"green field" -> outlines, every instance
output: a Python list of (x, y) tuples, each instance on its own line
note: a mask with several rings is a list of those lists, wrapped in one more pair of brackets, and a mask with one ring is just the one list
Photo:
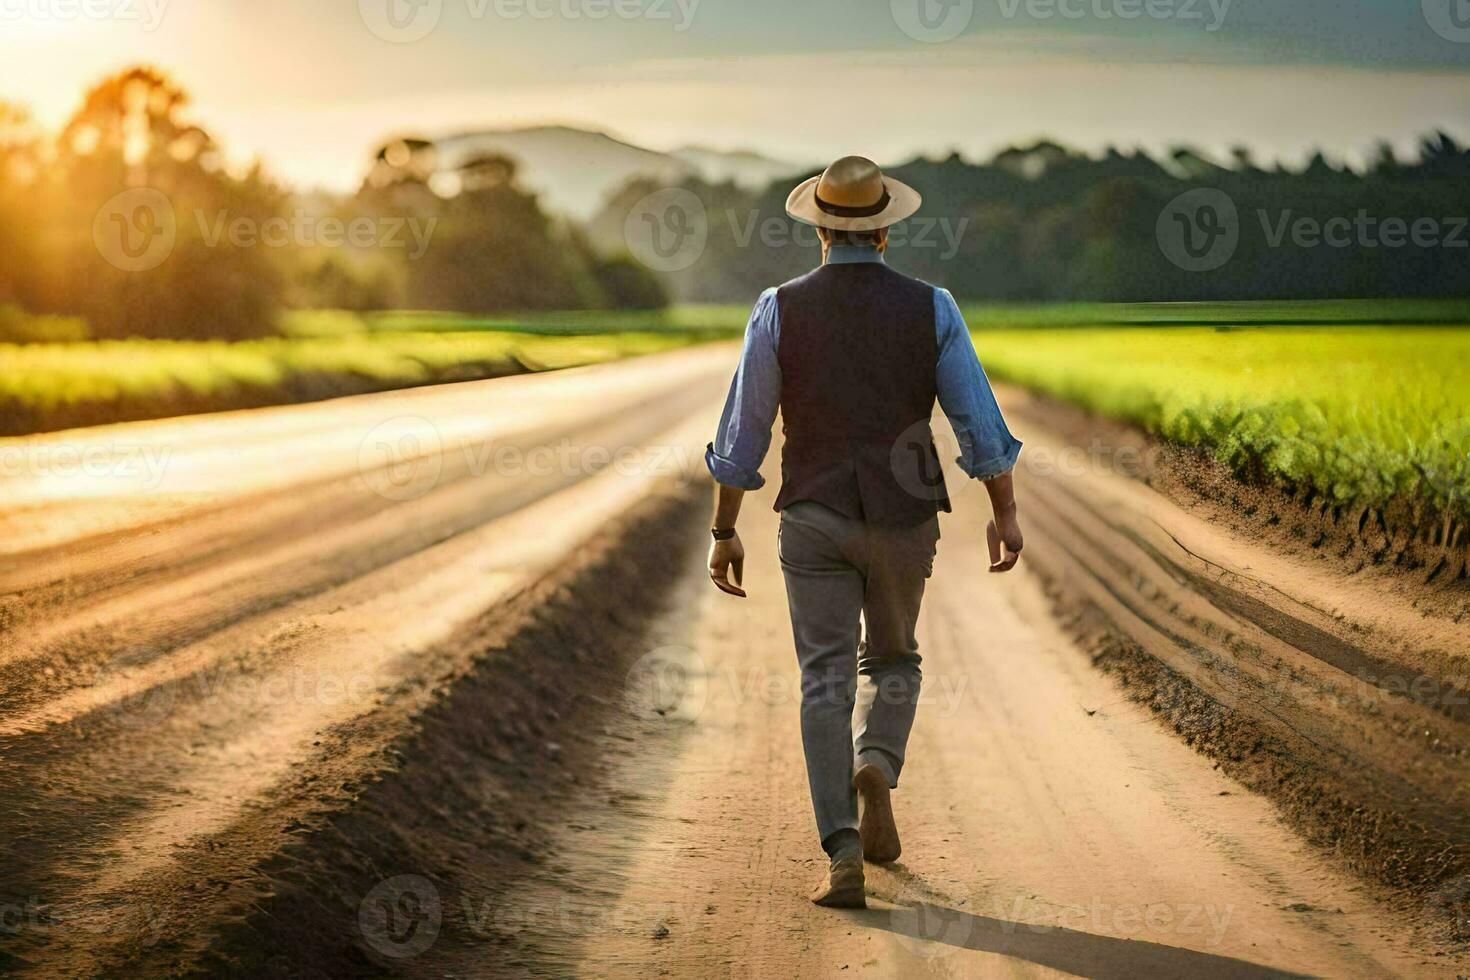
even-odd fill
[(982, 304), (966, 303), (961, 305), (968, 324), (975, 330), (1026, 328), (1051, 329), (1108, 326), (1205, 326), (1226, 328), (1252, 326), (1425, 325), (1470, 325), (1470, 300), (1332, 300), (1322, 301), (1147, 303)]
[(1334, 301), (1330, 302), (1067, 305), (1051, 307), (965, 306), (979, 354), (990, 375), (1082, 406), (1098, 414), (1131, 422), (1173, 442), (1204, 449), (1249, 481), (1309, 489), (1334, 506), (1389, 511), (1385, 523), (1438, 542), (1455, 541), (1470, 515), (1470, 307), (1465, 301)]
[(1384, 506), (1391, 501), (1419, 497), (1463, 512), (1470, 470), (1470, 329), (1447, 327), (1320, 326), (1218, 330), (1209, 328), (1078, 328), (1065, 331), (993, 330), (975, 334), (981, 357), (990, 375), (1071, 401), (1103, 415), (1134, 422), (1176, 443), (1205, 447), (1240, 473), (1316, 488), (1334, 503)]
[(722, 305), (682, 305), (663, 310), (639, 311), (635, 310), (543, 312), (517, 315), (476, 316), (430, 311), (389, 311), (365, 314), (344, 313), (339, 311), (300, 311), (287, 314), (283, 329), (290, 336), (317, 336), (329, 333), (357, 333), (503, 331), (514, 333), (569, 336), (626, 332), (694, 334), (696, 339), (713, 339), (743, 330), (750, 311), (745, 307)]
[(964, 306), (982, 360), (991, 376), (1078, 404), (1098, 414), (1131, 422), (1176, 443), (1203, 448), (1248, 480), (1310, 489), (1335, 506), (1394, 508), (1392, 521), (1416, 533), (1454, 534), (1442, 518), (1470, 519), (1470, 303), (1456, 300), (1142, 304), (1071, 304), (1055, 306)]
[(232, 343), (211, 341), (103, 341), (74, 344), (0, 345), (0, 397), (43, 406), (81, 400), (107, 400), (125, 395), (147, 395), (175, 385), (201, 395), (239, 385), (276, 385), (298, 375), (348, 373), (386, 382), (421, 383), (465, 365), (500, 368), (504, 374), (582, 365), (671, 349), (689, 342), (680, 334), (633, 333), (569, 336), (544, 336), (485, 331), (476, 333), (396, 333), (361, 337), (275, 338)]
[(353, 325), (357, 316), (327, 312), (301, 315), (290, 336), (238, 342), (134, 340), (31, 344), (0, 344), (0, 436), (116, 421), (293, 402), (437, 382), (492, 377), (590, 364), (667, 350), (724, 335), (702, 330), (661, 329), (594, 333), (491, 329), (478, 323), (456, 332), (415, 332), (402, 329), (365, 330)]
[[(1327, 303), (1093, 304), (964, 307), (983, 361), (994, 379), (1022, 385), (1136, 424), (1177, 443), (1204, 448), (1249, 479), (1312, 487), (1334, 504), (1383, 506), (1418, 502), (1465, 517), (1470, 489), (1470, 325), (1470, 304), (1457, 301), (1340, 301)], [(575, 312), (483, 317), (408, 311), (363, 314), (312, 310), (288, 314), (281, 337), (236, 343), (147, 340), (0, 345), (0, 435), (107, 421), (304, 400), (348, 393), (587, 364), (739, 335), (749, 310), (734, 306), (685, 306), (656, 312)]]

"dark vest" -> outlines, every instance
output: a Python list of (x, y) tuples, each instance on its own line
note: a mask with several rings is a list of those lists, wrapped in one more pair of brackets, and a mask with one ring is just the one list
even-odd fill
[(775, 509), (801, 501), (814, 501), (849, 517), (884, 525), (912, 526), (950, 508), (929, 425), (936, 399), (937, 346), (933, 287), (896, 272), (881, 262), (826, 265), (777, 289), (783, 426), (782, 483)]

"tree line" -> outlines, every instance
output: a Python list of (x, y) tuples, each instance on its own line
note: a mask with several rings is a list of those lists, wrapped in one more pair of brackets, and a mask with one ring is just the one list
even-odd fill
[[(1424, 139), (1415, 160), (1401, 160), (1386, 143), (1360, 171), (1331, 164), (1319, 153), (1304, 167), (1260, 166), (1243, 147), (1225, 164), (1181, 148), (1162, 158), (1114, 149), (1095, 157), (1048, 141), (1006, 150), (987, 162), (917, 159), (890, 171), (924, 193), (924, 207), (914, 219), (895, 228), (891, 262), (966, 299), (1002, 302), (1247, 300), (1470, 297), (1470, 152), (1449, 135), (1438, 133)], [(748, 302), (764, 287), (802, 273), (819, 261), (815, 236), (784, 218), (784, 198), (801, 174), (756, 193), (690, 179), (681, 185), (700, 201), (706, 236), (696, 261), (663, 277), (674, 297), (683, 301)], [(594, 241), (610, 241), (651, 186), (637, 182), (622, 189), (591, 223)]]
[(276, 333), (283, 311), (292, 308), (421, 308), (482, 313), (525, 309), (663, 306), (668, 300), (659, 281), (625, 255), (598, 255), (578, 228), (549, 216), (519, 182), (511, 161), (484, 157), (440, 167), (428, 140), (391, 139), (372, 157), (368, 176), (355, 195), (298, 195), (274, 181), (258, 165), (241, 172), (230, 167), (213, 135), (189, 119), (187, 94), (165, 72), (140, 66), (108, 78), (87, 92), (79, 108), (58, 132), (44, 132), (22, 107), (0, 103), (0, 341), (124, 337), (241, 339)]
[[(514, 161), (494, 155), (446, 162), (429, 139), (388, 139), (370, 158), (361, 187), (349, 195), (295, 194), (257, 167), (231, 168), (213, 135), (189, 119), (187, 94), (164, 71), (137, 66), (94, 85), (59, 132), (46, 132), (20, 107), (0, 103), (0, 341), (125, 336), (233, 339), (273, 334), (288, 308), (433, 309), (476, 313), (544, 309), (656, 308), (671, 300), (748, 303), (762, 288), (800, 274), (818, 262), (816, 237), (784, 216), (784, 197), (802, 173), (757, 192), (691, 178), (680, 185), (701, 215), (700, 239), (686, 263), (649, 259), (630, 238), (663, 219), (628, 220), (663, 185), (637, 178), (621, 188), (586, 226), (549, 214), (521, 184)], [(1334, 165), (1319, 154), (1304, 167), (1260, 166), (1243, 147), (1222, 164), (1186, 148), (1157, 159), (1142, 151), (1091, 155), (1048, 141), (1005, 150), (986, 162), (918, 158), (891, 171), (923, 192), (925, 208), (895, 231), (894, 264), (968, 299), (996, 301), (1162, 301), (1470, 296), (1470, 151), (1441, 132), (1425, 139), (1413, 160), (1401, 160), (1385, 143), (1360, 170)]]

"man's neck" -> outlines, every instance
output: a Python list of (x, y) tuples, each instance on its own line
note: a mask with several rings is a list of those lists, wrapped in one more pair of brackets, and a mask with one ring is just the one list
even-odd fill
[(884, 262), (883, 253), (877, 246), (853, 244), (833, 244), (827, 250), (824, 264), (845, 264), (869, 262)]

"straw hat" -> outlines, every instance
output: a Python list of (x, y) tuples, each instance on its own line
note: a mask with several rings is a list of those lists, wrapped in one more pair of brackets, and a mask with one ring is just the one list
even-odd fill
[(908, 185), (884, 175), (874, 162), (861, 156), (848, 156), (835, 161), (818, 177), (813, 177), (798, 185), (787, 198), (786, 209), (789, 216), (804, 223), (836, 230), (869, 231), (889, 226), (914, 214), (922, 203), (921, 195)]

